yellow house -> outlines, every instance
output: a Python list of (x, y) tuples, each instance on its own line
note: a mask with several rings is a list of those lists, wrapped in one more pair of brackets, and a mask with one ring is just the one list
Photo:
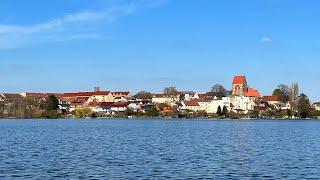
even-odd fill
[(115, 100), (112, 94), (108, 91), (96, 91), (94, 92), (86, 92), (70, 93), (66, 93), (63, 95), (63, 99), (68, 101), (80, 98), (87, 98), (88, 100), (87, 99), (86, 103), (97, 102), (114, 102)]

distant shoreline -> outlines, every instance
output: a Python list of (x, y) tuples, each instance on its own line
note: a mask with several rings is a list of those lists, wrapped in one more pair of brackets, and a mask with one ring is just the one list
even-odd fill
[(182, 120), (180, 121), (186, 120), (190, 120), (209, 121), (221, 121), (225, 120), (232, 121), (247, 121), (266, 120), (272, 120), (291, 121), (305, 121), (314, 120), (312, 121), (319, 120), (320, 122), (320, 119), (318, 118), (304, 118), (306, 119), (300, 118), (296, 119), (290, 118), (285, 118), (287, 119), (281, 118), (240, 118), (236, 119), (226, 118), (159, 118), (149, 117), (129, 118), (107, 117), (95, 118), (60, 118), (56, 119), (42, 118), (16, 118), (12, 117), (10, 118), (0, 118), (0, 122), (2, 120), (48, 120), (147, 120), (145, 121), (152, 120), (164, 120), (171, 121), (169, 120), (177, 121)]

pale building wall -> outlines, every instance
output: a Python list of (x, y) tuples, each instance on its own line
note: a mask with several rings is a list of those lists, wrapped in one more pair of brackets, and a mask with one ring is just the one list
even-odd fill
[(230, 97), (223, 97), (222, 99), (214, 100), (210, 102), (210, 105), (208, 113), (216, 113), (218, 109), (219, 105), (221, 108), (222, 111), (224, 106), (227, 107), (228, 111), (230, 111), (231, 110), (230, 105)]
[(243, 110), (244, 113), (248, 113), (248, 111), (253, 111), (255, 106), (256, 106), (255, 102), (249, 97), (243, 96), (231, 96), (231, 102), (235, 107), (232, 109), (237, 110)]
[(114, 102), (115, 100), (113, 96), (109, 93), (108, 95), (95, 95), (90, 97), (87, 102), (89, 103), (92, 102)]

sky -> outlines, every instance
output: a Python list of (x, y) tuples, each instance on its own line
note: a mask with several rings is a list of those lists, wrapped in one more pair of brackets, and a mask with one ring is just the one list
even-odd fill
[(320, 2), (316, 0), (225, 0), (221, 1), (207, 0), (55, 0), (48, 1), (37, 0), (1, 0), (0, 5), (0, 92), (57, 92), (88, 91), (98, 86), (105, 90), (128, 90), (134, 93), (141, 90), (147, 90), (153, 92), (162, 92), (165, 86), (174, 86), (181, 90), (191, 90), (201, 92), (209, 91), (214, 84), (223, 84), (227, 89), (231, 89), (232, 78), (236, 75), (245, 75), (250, 86), (259, 90), (264, 95), (270, 95), (278, 84), (299, 83), (301, 92), (306, 93), (314, 101), (320, 101), (320, 20)]

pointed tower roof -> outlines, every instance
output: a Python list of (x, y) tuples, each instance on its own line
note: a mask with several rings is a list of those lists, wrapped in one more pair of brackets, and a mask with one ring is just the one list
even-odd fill
[(233, 84), (247, 84), (246, 77), (244, 76), (235, 76), (233, 82)]

